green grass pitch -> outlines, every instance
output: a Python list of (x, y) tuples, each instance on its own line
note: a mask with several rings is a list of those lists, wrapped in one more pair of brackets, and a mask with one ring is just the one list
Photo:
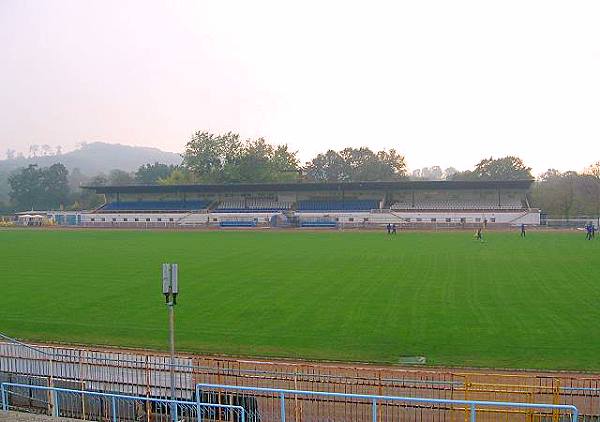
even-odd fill
[(600, 370), (600, 241), (585, 241), (583, 233), (530, 232), (527, 239), (520, 239), (518, 232), (489, 232), (483, 244), (474, 240), (471, 232), (433, 233), (402, 232), (393, 238), (382, 232), (292, 232), (244, 231), (180, 232), (83, 230), (0, 230), (0, 331), (21, 339), (167, 349), (167, 314), (161, 290), (161, 262), (179, 262), (181, 292), (176, 311), (176, 342), (179, 351), (220, 354), (397, 363), (401, 356), (425, 356), (429, 364), (521, 368)]

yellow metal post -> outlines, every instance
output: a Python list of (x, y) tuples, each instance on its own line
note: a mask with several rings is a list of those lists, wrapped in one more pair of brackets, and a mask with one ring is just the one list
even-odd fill
[[(553, 404), (560, 404), (560, 380), (558, 379), (553, 379)], [(554, 409), (553, 412), (552, 422), (559, 422), (559, 413), (558, 409)]]

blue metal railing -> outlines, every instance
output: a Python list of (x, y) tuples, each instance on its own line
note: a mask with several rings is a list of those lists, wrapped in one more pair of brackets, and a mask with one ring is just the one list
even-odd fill
[[(111, 418), (112, 422), (118, 422), (120, 414), (119, 411), (121, 407), (119, 401), (131, 402), (154, 403), (162, 404), (167, 408), (174, 404), (176, 408), (184, 405), (190, 409), (195, 409), (197, 422), (201, 422), (203, 411), (210, 410), (226, 410), (239, 413), (239, 422), (246, 422), (246, 411), (242, 406), (211, 403), (204, 403), (199, 400), (193, 401), (176, 400), (137, 396), (71, 389), (5, 382), (0, 384), (1, 409), (5, 411), (10, 409), (8, 395), (12, 393), (9, 389), (9, 387), (21, 388), (46, 391), (55, 393), (54, 403), (52, 403), (52, 416), (60, 416), (60, 397), (59, 393), (70, 394), (80, 397), (85, 396), (109, 399), (111, 407)], [(178, 420), (177, 414), (171, 416), (173, 421)]]
[(254, 393), (270, 393), (280, 398), (280, 422), (286, 422), (286, 411), (285, 402), (286, 396), (290, 398), (300, 396), (306, 396), (345, 399), (363, 400), (372, 406), (371, 418), (373, 422), (378, 422), (378, 403), (391, 401), (396, 402), (426, 404), (455, 405), (462, 406), (469, 409), (470, 422), (476, 422), (477, 407), (499, 408), (538, 409), (552, 411), (563, 411), (571, 415), (571, 422), (578, 422), (579, 414), (578, 407), (571, 405), (558, 405), (552, 404), (471, 400), (463, 400), (407, 397), (375, 395), (353, 394), (283, 389), (235, 386), (227, 385), (198, 383), (196, 387), (196, 397), (200, 397), (203, 389), (242, 391)]

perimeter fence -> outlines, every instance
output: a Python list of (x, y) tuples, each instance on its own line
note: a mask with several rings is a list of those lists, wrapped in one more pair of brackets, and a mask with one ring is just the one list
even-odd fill
[[(183, 401), (196, 401), (195, 384), (212, 384), (245, 387), (325, 392), (330, 393), (452, 400), (496, 401), (576, 406), (580, 411), (579, 421), (600, 421), (600, 377), (582, 374), (550, 373), (533, 374), (528, 372), (510, 373), (476, 372), (423, 368), (376, 367), (368, 365), (320, 364), (231, 359), (179, 354), (174, 363), (176, 379), (175, 399)], [(161, 399), (171, 398), (169, 373), (171, 368), (169, 356), (157, 352), (40, 345), (29, 345), (5, 338), (0, 344), (0, 382), (106, 392)], [(469, 416), (466, 409), (449, 411), (440, 406), (403, 403), (403, 407), (413, 412), (408, 420), (457, 421)], [(262, 401), (246, 401), (245, 396), (230, 391), (205, 400), (216, 404), (241, 405), (250, 413), (264, 405)], [(506, 419), (492, 419), (488, 420), (561, 421), (561, 415), (543, 415), (516, 409), (499, 412)], [(326, 405), (328, 398), (314, 398), (315, 407)], [(293, 411), (306, 414), (306, 406)], [(486, 412), (484, 408), (479, 420), (484, 420)]]

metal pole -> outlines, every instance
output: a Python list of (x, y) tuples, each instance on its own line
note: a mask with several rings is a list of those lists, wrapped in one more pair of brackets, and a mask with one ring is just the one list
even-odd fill
[(174, 305), (172, 300), (168, 305), (169, 321), (169, 328), (170, 350), (170, 380), (171, 400), (173, 400), (171, 410), (172, 418), (174, 422), (178, 421), (177, 420), (177, 405), (174, 401), (176, 400), (175, 375), (175, 340), (174, 317)]
[(54, 412), (53, 416), (58, 417), (60, 416), (59, 404), (58, 393), (59, 392), (55, 392), (55, 397)]
[[(52, 351), (49, 357), (49, 387), (54, 387), (54, 363), (55, 357), (54, 357), (56, 350), (52, 347)], [(51, 415), (58, 418), (58, 406), (56, 394), (55, 390), (50, 390), (49, 395), (50, 393), (50, 401), (49, 405), (51, 409)]]
[(372, 404), (372, 422), (377, 422), (377, 400), (375, 399), (373, 399)]
[(471, 404), (470, 411), (470, 422), (476, 422), (476, 406), (475, 404)]
[(285, 401), (285, 393), (281, 393), (280, 396), (280, 422), (285, 422), (286, 420)]
[(8, 409), (8, 405), (5, 388), (4, 384), (3, 382), (0, 386), (0, 391), (2, 403), (2, 409), (3, 411), (7, 411)]
[(112, 416), (112, 420), (113, 422), (117, 422), (118, 418), (117, 417), (117, 412), (116, 399), (114, 395), (111, 400)]

